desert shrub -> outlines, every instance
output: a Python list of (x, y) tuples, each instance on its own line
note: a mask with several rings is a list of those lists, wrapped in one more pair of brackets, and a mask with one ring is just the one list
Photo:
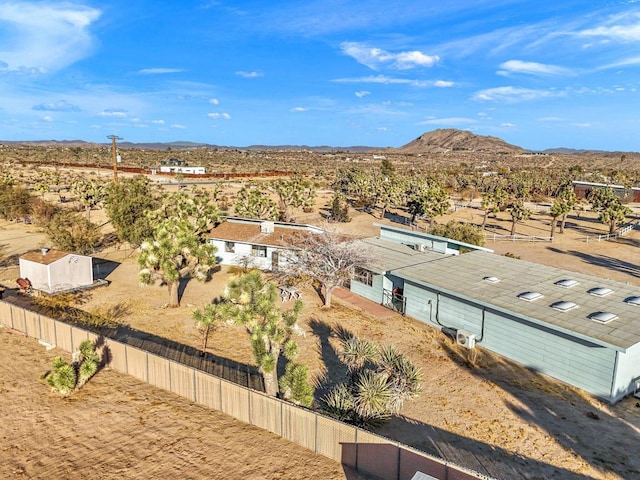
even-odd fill
[(46, 377), (47, 384), (51, 387), (52, 391), (57, 392), (63, 395), (67, 395), (80, 388), (92, 377), (99, 371), (100, 357), (96, 350), (95, 342), (88, 340), (84, 340), (80, 345), (78, 350), (73, 353), (73, 358), (72, 363), (68, 363), (60, 355), (53, 360), (52, 370)]
[(98, 226), (90, 222), (83, 216), (73, 212), (65, 211), (61, 211), (52, 217), (45, 229), (47, 234), (53, 245), (60, 249), (85, 254), (92, 252), (101, 243), (102, 235), (99, 230)]
[(283, 398), (289, 400), (298, 405), (309, 407), (313, 404), (314, 388), (309, 384), (308, 375), (309, 371), (308, 366), (294, 362), (290, 362), (286, 365), (284, 374), (280, 380), (280, 388)]

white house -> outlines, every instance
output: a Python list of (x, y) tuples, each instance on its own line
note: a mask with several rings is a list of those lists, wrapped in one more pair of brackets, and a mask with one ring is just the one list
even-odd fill
[(24, 254), (19, 259), (20, 277), (28, 279), (34, 289), (49, 293), (55, 293), (94, 285), (92, 257), (57, 250), (44, 248), (42, 249)]
[(286, 267), (287, 259), (295, 254), (295, 248), (291, 246), (294, 235), (302, 233), (318, 233), (323, 232), (321, 228), (309, 225), (230, 217), (211, 231), (209, 242), (217, 247), (217, 261), (223, 265), (233, 265), (253, 267), (265, 270), (273, 270)]

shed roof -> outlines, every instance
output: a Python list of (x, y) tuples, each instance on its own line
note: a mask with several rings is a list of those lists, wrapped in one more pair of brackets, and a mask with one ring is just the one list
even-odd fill
[[(510, 313), (536, 324), (540, 324), (591, 342), (623, 351), (640, 342), (640, 309), (624, 300), (640, 295), (640, 287), (624, 283), (480, 251), (476, 251), (457, 256), (441, 256), (440, 260), (400, 268), (394, 272), (401, 277), (455, 296), (476, 302), (490, 309)], [(589, 317), (598, 312), (608, 312), (618, 315), (616, 319), (604, 324)], [(574, 302), (578, 307), (565, 311), (560, 311), (551, 307), (555, 302)], [(533, 301), (523, 301), (517, 297), (524, 292), (539, 292), (542, 296)], [(608, 288), (613, 291), (604, 297), (589, 292), (595, 288)], [(576, 284), (568, 288), (557, 285), (558, 280), (576, 279)], [(498, 278), (499, 282), (489, 282), (482, 279), (493, 276)]]
[(45, 254), (42, 250), (32, 251), (24, 254), (19, 258), (21, 259), (45, 265), (48, 265), (66, 256), (71, 254), (70, 252), (52, 249), (48, 249)]

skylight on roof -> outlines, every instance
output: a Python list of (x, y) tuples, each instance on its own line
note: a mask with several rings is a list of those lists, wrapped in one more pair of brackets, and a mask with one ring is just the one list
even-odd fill
[(483, 280), (489, 283), (496, 283), (500, 282), (500, 278), (499, 278), (495, 276), (487, 276), (483, 278)]
[(597, 312), (591, 313), (588, 317), (589, 319), (605, 324), (609, 322), (618, 318), (618, 315), (614, 313), (608, 312), (603, 312), (599, 311), (601, 312)]
[(575, 308), (579, 306), (573, 302), (567, 301), (559, 301), (552, 304), (551, 303), (551, 308), (564, 312)]
[(574, 286), (578, 284), (579, 283), (577, 280), (573, 279), (565, 279), (555, 282), (555, 285), (565, 288), (569, 288)]
[(640, 306), (640, 296), (633, 296), (626, 298), (624, 301), (629, 304), (636, 306)]
[(530, 302), (538, 299), (543, 297), (542, 293), (536, 292), (523, 292), (518, 295), (518, 298)]
[(603, 287), (597, 287), (591, 289), (586, 292), (592, 295), (600, 297), (603, 297), (613, 293), (613, 290), (609, 288)]

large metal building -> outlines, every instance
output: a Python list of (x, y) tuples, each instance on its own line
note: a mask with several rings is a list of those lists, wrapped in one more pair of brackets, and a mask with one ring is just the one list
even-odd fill
[(363, 248), (368, 248), (375, 260), (360, 269), (351, 284), (352, 291), (433, 326), (455, 334), (459, 343), (470, 348), (480, 346), (542, 373), (584, 390), (612, 403), (637, 390), (640, 380), (640, 287), (592, 276), (497, 255), (485, 250), (456, 255), (450, 255), (416, 247), (416, 233), (382, 226), (380, 238), (363, 240)]

